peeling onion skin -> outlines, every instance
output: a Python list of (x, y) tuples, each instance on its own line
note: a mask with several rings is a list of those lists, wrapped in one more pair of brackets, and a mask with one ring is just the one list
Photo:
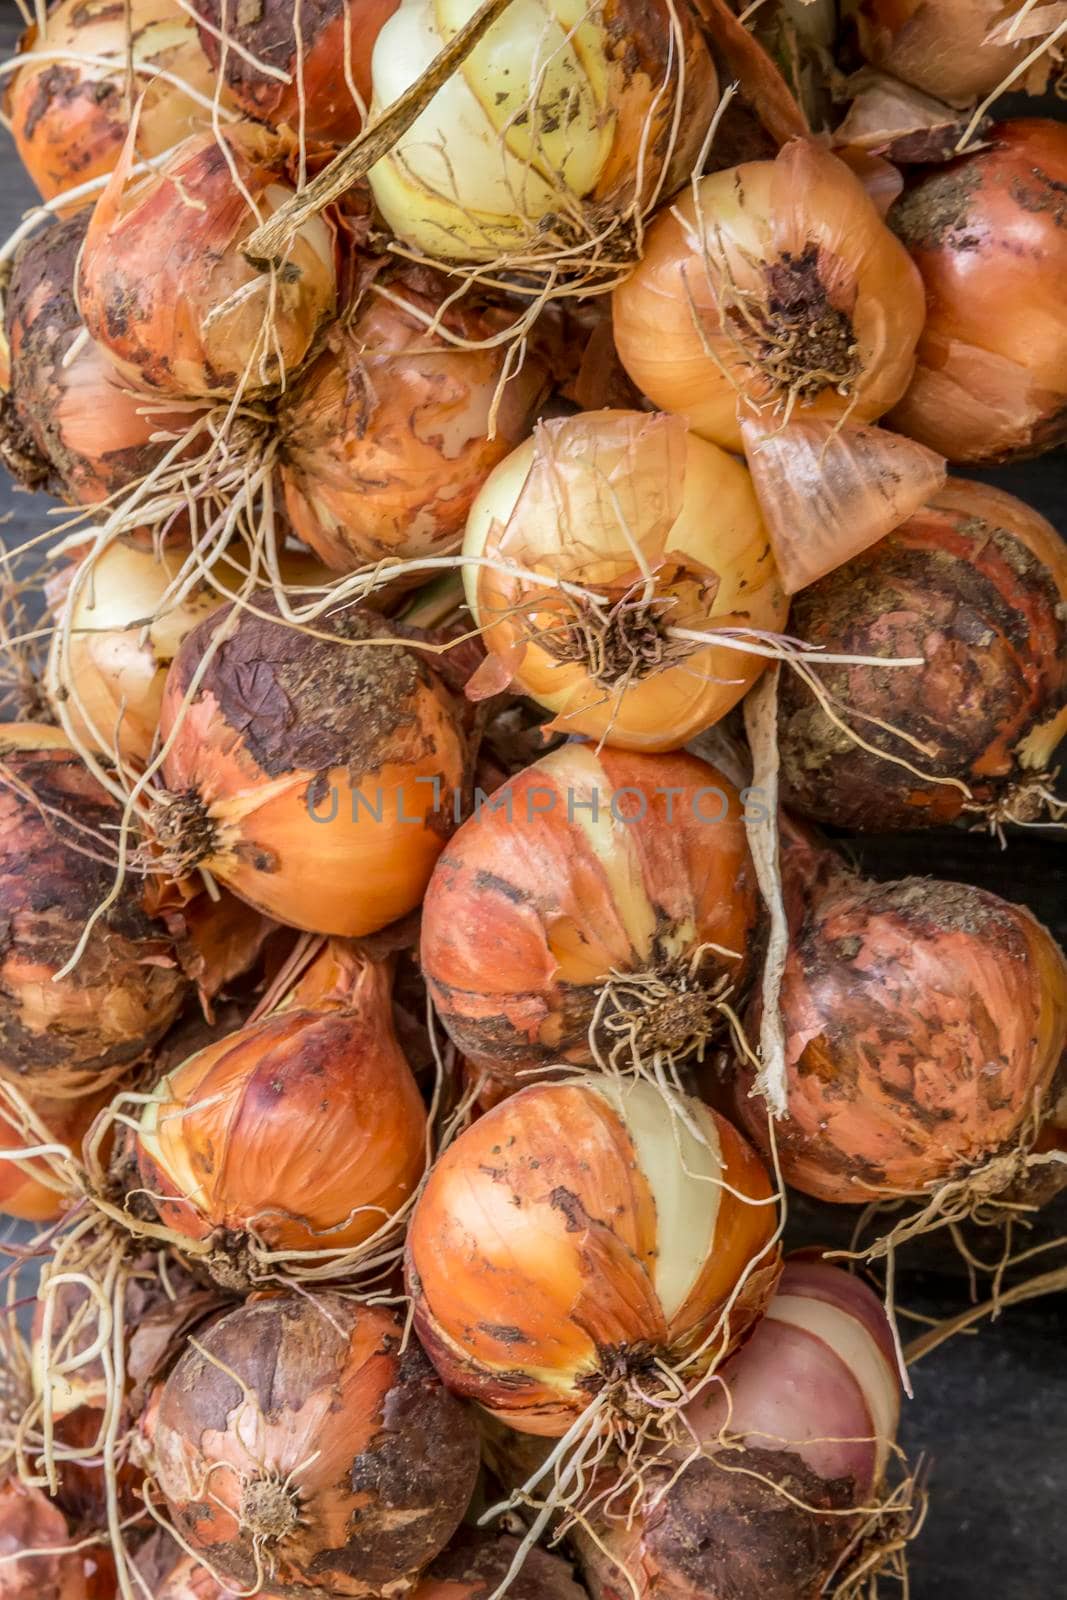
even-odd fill
[[(215, 74), (198, 41), (195, 23), (171, 0), (129, 0), (130, 41), (127, 45), (126, 6), (118, 9), (112, 0), (62, 0), (50, 9), (43, 37), (31, 26), (20, 44), (27, 61), (9, 80), (3, 103), (21, 160), (45, 201), (115, 169), (128, 134), (132, 101), (126, 90), (127, 50), (145, 71), (135, 77), (135, 96), (144, 95), (138, 123), (137, 156), (158, 157), (182, 140), (211, 124), (211, 107), (198, 104), (175, 84), (153, 76), (153, 70), (172, 74), (209, 99), (215, 97)], [(36, 59), (38, 52), (64, 52), (69, 60)], [(99, 65), (83, 58), (110, 54), (113, 65)]]
[[(870, 1504), (880, 1485), (899, 1418), (899, 1384), (890, 1328), (879, 1299), (858, 1278), (821, 1262), (788, 1259), (776, 1294), (747, 1342), (686, 1411), (686, 1422), (706, 1453), (688, 1462), (679, 1475), (674, 1461), (652, 1467), (631, 1517), (593, 1524), (601, 1548), (580, 1528), (575, 1536), (583, 1572), (595, 1600), (725, 1600), (817, 1600), (856, 1529), (856, 1520), (841, 1513)], [(722, 1431), (734, 1442), (718, 1465)], [(623, 1564), (629, 1584), (614, 1562)]]
[[(283, 445), (280, 473), (292, 529), (333, 571), (350, 572), (387, 557), (411, 558), (451, 554), (459, 549), (472, 500), (493, 467), (525, 438), (552, 382), (535, 346), (504, 384), (507, 347), (460, 350), (432, 333), (413, 311), (432, 320), (441, 303), (399, 281), (393, 291), (412, 311), (376, 295), (372, 285), (364, 308), (330, 334), (327, 349), (300, 380), (284, 404), (280, 420)], [(501, 323), (491, 312), (461, 307), (444, 319), (451, 333), (477, 343), (491, 337)], [(489, 438), (491, 411), (500, 388), (494, 436)]]
[(163, 781), (177, 803), (176, 844), (188, 861), (200, 861), (241, 899), (292, 927), (353, 938), (374, 932), (417, 907), (451, 826), (453, 794), (462, 787), (468, 750), (452, 700), (419, 652), (359, 642), (389, 635), (382, 618), (352, 609), (316, 620), (317, 634), (335, 634), (338, 643), (304, 634), (274, 619), (266, 602), (263, 617), (244, 613), (216, 653), (187, 709), (181, 705), (216, 629), (230, 617), (230, 606), (218, 611), (186, 636), (168, 676), (161, 719), (161, 738), (171, 741), (162, 768)]
[(945, 455), (951, 463), (993, 464), (1037, 455), (1067, 440), (1067, 306), (1061, 289), (1067, 276), (1067, 232), (1063, 225), (1063, 192), (1067, 179), (1067, 128), (1054, 121), (1032, 118), (997, 124), (976, 152), (919, 178), (893, 207), (888, 220), (909, 250), (925, 284), (928, 317), (919, 341), (915, 378), (889, 419), (890, 425)]
[(1016, 7), (999, 0), (864, 0), (856, 16), (862, 53), (874, 66), (940, 100), (962, 106), (995, 89), (1032, 47), (1032, 39), (1015, 45), (994, 45), (983, 42), (992, 28)]
[(53, 976), (71, 958), (86, 921), (114, 886), (115, 866), (86, 853), (85, 828), (93, 829), (87, 848), (99, 848), (98, 832), (117, 827), (120, 809), (99, 786), (56, 728), (14, 723), (0, 728), (0, 753), (9, 781), (0, 786), (0, 916), (5, 930), (0, 965), (0, 1071), (21, 1089), (58, 1098), (97, 1092), (144, 1056), (175, 1019), (188, 990), (163, 926), (143, 910), (141, 881), (129, 873), (116, 902), (97, 922), (78, 965), (59, 982)]
[(262, 215), (271, 215), (292, 196), (286, 146), (280, 139), (254, 124), (242, 123), (187, 140), (157, 173), (130, 180), (125, 157), (93, 209), (79, 268), (78, 299), (87, 329), (120, 369), (143, 387), (184, 398), (254, 396), (285, 386), (309, 355), (320, 330), (335, 312), (337, 288), (334, 239), (329, 223), (317, 215), (301, 227), (274, 277), (261, 275), (245, 258), (241, 249), (257, 222), (230, 166)]
[[(318, 1587), (336, 1597), (375, 1595), (431, 1560), (447, 1543), (467, 1508), (480, 1464), (479, 1438), (472, 1417), (443, 1387), (414, 1340), (402, 1349), (404, 1319), (386, 1308), (359, 1305), (334, 1292), (255, 1298), (212, 1324), (185, 1350), (143, 1423), (155, 1475), (179, 1531), (236, 1588), (247, 1590), (257, 1579), (253, 1537), (261, 1535), (266, 1587), (272, 1595), (297, 1599)], [(242, 1389), (211, 1358), (229, 1368), (246, 1387)], [(294, 1473), (292, 1490), (279, 1488)]]
[[(699, 1358), (707, 1365), (744, 1335), (772, 1293), (779, 1269), (771, 1188), (759, 1158), (728, 1122), (694, 1100), (686, 1106), (701, 1127), (703, 1144), (677, 1119), (659, 1088), (647, 1082), (586, 1077), (526, 1088), (483, 1115), (446, 1150), (432, 1169), (414, 1211), (407, 1243), (407, 1280), (420, 1340), (447, 1385), (521, 1433), (560, 1436), (574, 1423), (609, 1380), (631, 1377), (655, 1383), (652, 1357), (674, 1360), (699, 1350), (721, 1319), (728, 1299), (745, 1279), (727, 1318)], [(679, 1139), (685, 1165), (671, 1169)]]
[[(217, 31), (199, 30), (203, 49), (216, 72), (221, 68), (230, 100), (247, 115), (275, 127), (287, 126), (295, 132), (302, 126), (309, 143), (344, 146), (360, 134), (364, 119), (353, 86), (366, 109), (371, 99), (370, 56), (380, 28), (396, 9), (399, 0), (300, 0), (298, 12), (291, 0), (262, 0), (248, 17), (226, 0), (193, 0), (193, 9)], [(257, 59), (288, 73), (292, 81), (286, 84), (257, 69), (247, 58), (228, 47), (223, 68), (220, 32), (225, 17), (227, 37)], [(303, 123), (298, 83), (303, 76)]]
[[(484, 1535), (463, 1525), (445, 1550), (424, 1570), (411, 1594), (411, 1600), (488, 1600), (505, 1578), (519, 1546), (519, 1540), (511, 1535)], [(515, 1600), (586, 1600), (585, 1592), (575, 1580), (566, 1561), (542, 1548), (535, 1546), (530, 1550), (508, 1590)]]
[(155, 466), (168, 446), (151, 441), (156, 432), (184, 433), (195, 420), (195, 412), (160, 412), (158, 396), (137, 395), (100, 347), (85, 339), (68, 365), (65, 359), (85, 328), (73, 294), (78, 259), (86, 233), (89, 214), (84, 212), (30, 236), (18, 250), (6, 296), (6, 329), (10, 352), (9, 390), (0, 413), (0, 451), (7, 466), (29, 489), (42, 488), (74, 504), (94, 504), (129, 486)]
[[(707, 986), (727, 973), (738, 986), (744, 979), (758, 915), (755, 881), (737, 791), (716, 769), (685, 753), (646, 757), (577, 743), (561, 747), (509, 781), (451, 839), (434, 871), (422, 910), (420, 961), (437, 1014), (462, 1055), (500, 1080), (522, 1083), (523, 1070), (563, 1063), (590, 1065), (589, 1032), (604, 984), (614, 972), (674, 972), (689, 965), (700, 945), (715, 946), (697, 969)], [(596, 804), (598, 820), (584, 808)], [(617, 794), (619, 818), (610, 809)]]
[[(1026, 817), (1026, 778), (1046, 771), (1067, 728), (1067, 543), (1038, 513), (999, 489), (953, 479), (927, 505), (881, 542), (801, 593), (793, 601), (791, 631), (810, 644), (845, 654), (923, 657), (926, 665), (916, 668), (829, 667), (820, 671), (820, 684), (837, 699), (837, 712), (872, 748), (906, 760), (920, 772), (960, 780), (969, 787), (976, 808), (1008, 804), (1019, 789), (1018, 816)], [(968, 798), (956, 784), (930, 782), (864, 749), (833, 725), (808, 688), (793, 674), (784, 674), (780, 687), (779, 738), (783, 792), (789, 805), (802, 815), (840, 826), (873, 831), (944, 825), (961, 816)], [(890, 724), (923, 742), (923, 754), (870, 719)]]
[[(72, 1541), (63, 1515), (45, 1493), (9, 1477), (0, 1485), (0, 1556), (6, 1559), (0, 1570), (0, 1597), (4, 1600), (108, 1600), (115, 1594), (115, 1574), (109, 1555), (103, 1546), (67, 1554), (62, 1548)], [(12, 1561), (12, 1557), (33, 1548), (47, 1549), (51, 1553)]]
[[(958, 1178), (1013, 1148), (1039, 1115), (1067, 1046), (1067, 962), (1049, 933), (1026, 911), (980, 888), (920, 878), (877, 884), (852, 874), (829, 850), (801, 845), (784, 851), (782, 864), (791, 942), (780, 993), (788, 1070), (788, 1115), (775, 1125), (778, 1154), (786, 1183), (822, 1201), (861, 1204), (895, 1195), (918, 1195), (947, 1180)], [(736, 1083), (737, 1119), (759, 1146), (766, 1142), (766, 1113), (743, 1069)]]

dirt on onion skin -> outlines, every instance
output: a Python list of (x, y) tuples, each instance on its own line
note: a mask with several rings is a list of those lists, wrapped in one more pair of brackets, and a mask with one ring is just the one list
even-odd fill
[[(964, 166), (952, 167), (923, 177), (894, 203), (887, 216), (887, 224), (909, 250), (935, 250), (943, 246), (950, 235), (961, 232), (965, 237), (952, 241), (956, 249), (968, 249), (966, 229), (972, 198), (981, 186), (981, 170), (971, 162)], [(979, 241), (976, 236), (973, 243), (976, 247)]]
[[(495, 1536), (481, 1533), (464, 1526), (441, 1554), (423, 1572), (412, 1600), (418, 1600), (424, 1586), (427, 1591), (439, 1585), (446, 1585), (453, 1600), (486, 1600), (502, 1583), (519, 1548), (519, 1540), (509, 1535)], [(587, 1600), (585, 1592), (574, 1579), (569, 1564), (559, 1556), (535, 1546), (529, 1552), (508, 1590), (511, 1600)]]

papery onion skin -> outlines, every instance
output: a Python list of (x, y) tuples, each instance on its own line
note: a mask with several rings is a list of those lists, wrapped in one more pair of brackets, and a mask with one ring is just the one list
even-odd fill
[[(583, 1572), (596, 1600), (622, 1600), (623, 1595), (678, 1600), (816, 1600), (858, 1527), (848, 1509), (869, 1506), (876, 1498), (899, 1420), (899, 1382), (890, 1326), (877, 1297), (858, 1278), (821, 1262), (788, 1259), (777, 1292), (747, 1343), (718, 1372), (716, 1381), (686, 1409), (687, 1447), (698, 1442), (705, 1450), (679, 1470), (675, 1459), (651, 1466), (631, 1517), (593, 1523), (597, 1542), (580, 1529), (576, 1536)], [(719, 1441), (724, 1434), (733, 1444), (724, 1451)]]
[[(275, 127), (302, 128), (308, 142), (345, 145), (359, 135), (371, 97), (370, 55), (381, 26), (397, 8), (398, 0), (301, 0), (297, 9), (291, 0), (262, 0), (250, 15), (222, 0), (193, 0), (193, 8), (211, 27), (201, 28), (201, 44), (215, 71), (221, 70), (230, 99), (247, 115)], [(285, 83), (258, 69), (247, 57), (228, 45), (222, 63), (223, 46), (218, 34), (224, 32), (227, 38), (255, 58), (287, 73), (292, 81)]]
[[(145, 1423), (156, 1477), (179, 1531), (234, 1587), (245, 1588), (257, 1580), (257, 1553), (271, 1593), (299, 1597), (317, 1586), (336, 1596), (371, 1596), (427, 1563), (447, 1543), (467, 1507), (480, 1464), (478, 1434), (469, 1412), (443, 1388), (415, 1341), (403, 1342), (404, 1320), (391, 1309), (356, 1304), (338, 1293), (256, 1298), (209, 1326), (182, 1355)], [(241, 1412), (255, 1419), (255, 1445), (250, 1444)], [(205, 1474), (214, 1463), (226, 1463), (207, 1480)]]
[[(611, 218), (642, 210), (671, 195), (688, 177), (718, 102), (718, 84), (710, 56), (689, 6), (611, 0), (593, 12), (575, 13), (559, 0), (511, 6), (369, 176), (378, 206), (396, 237), (432, 259), (493, 260), (509, 251), (532, 257), (552, 249), (545, 232), (591, 241)], [(395, 102), (477, 9), (475, 0), (402, 0), (398, 10), (380, 31), (373, 55), (374, 116)], [(582, 202), (589, 213), (583, 228), (571, 220)]]
[(655, 1385), (654, 1356), (669, 1362), (701, 1349), (705, 1367), (744, 1334), (771, 1294), (780, 1263), (772, 1241), (776, 1220), (771, 1188), (760, 1162), (731, 1125), (695, 1100), (686, 1103), (703, 1136), (698, 1141), (654, 1084), (588, 1075), (581, 1079), (527, 1087), (475, 1121), (437, 1160), (413, 1213), (407, 1248), (407, 1277), (419, 1339), (448, 1385), (521, 1433), (563, 1435), (608, 1382), (630, 1378)]
[[(422, 910), (420, 961), (435, 1008), (455, 1045), (466, 1057), (506, 1081), (530, 1066), (591, 1063), (589, 1032), (605, 985), (613, 974), (655, 973), (680, 995), (686, 975), (709, 987), (725, 974), (738, 986), (745, 976), (757, 917), (756, 885), (737, 791), (716, 769), (683, 752), (654, 758), (574, 743), (546, 756), (494, 793), (449, 842), (434, 871)], [(660, 1021), (665, 1037), (689, 1027), (668, 1000)], [(650, 1016), (647, 1054), (662, 1041)], [(693, 1032), (708, 1027), (708, 1019), (694, 1012)]]
[[(0, 1595), (5, 1600), (108, 1600), (108, 1594), (114, 1594), (114, 1570), (103, 1546), (68, 1553), (64, 1547), (73, 1543), (64, 1516), (42, 1490), (25, 1485), (11, 1475), (0, 1486), (0, 1558), (5, 1559), (0, 1571)], [(23, 1553), (36, 1548), (48, 1553), (27, 1557)]]
[(740, 425), (750, 407), (777, 415), (871, 422), (899, 400), (911, 378), (924, 312), (921, 279), (855, 175), (838, 158), (807, 141), (791, 140), (774, 161), (747, 162), (704, 178), (657, 217), (646, 233), (642, 261), (614, 293), (614, 329), (619, 355), (631, 378), (658, 408), (683, 414), (693, 432), (737, 453), (741, 451)]
[(189, 861), (199, 861), (241, 898), (292, 927), (345, 936), (365, 936), (415, 909), (451, 827), (454, 795), (462, 789), (467, 751), (451, 698), (416, 651), (365, 640), (390, 637), (382, 618), (353, 610), (316, 620), (316, 633), (336, 636), (336, 644), (281, 624), (264, 603), (264, 617), (244, 613), (212, 659), (189, 706), (181, 705), (217, 628), (231, 615), (227, 606), (188, 634), (167, 677), (160, 735), (169, 742), (161, 777), (177, 803), (168, 835)]
[[(519, 1547), (519, 1540), (511, 1535), (488, 1536), (463, 1526), (449, 1545), (423, 1572), (411, 1593), (413, 1600), (489, 1600), (506, 1577)], [(584, 1591), (573, 1578), (569, 1564), (558, 1556), (535, 1545), (529, 1551), (508, 1590), (517, 1600), (583, 1600)]]
[[(53, 1221), (61, 1216), (73, 1197), (53, 1182), (43, 1182), (44, 1163), (31, 1162), (5, 1154), (0, 1156), (0, 1214), (24, 1221), (43, 1222)], [(47, 1129), (51, 1142), (66, 1145), (77, 1158), (82, 1141), (97, 1113), (111, 1096), (106, 1092), (100, 1096), (88, 1096), (72, 1100), (33, 1096), (27, 1097), (31, 1108)], [(35, 1146), (40, 1140), (29, 1130), (22, 1127), (16, 1114), (0, 1097), (0, 1149), (6, 1152)]]
[[(972, 886), (916, 878), (881, 884), (859, 879), (826, 850), (788, 849), (782, 859), (791, 944), (780, 989), (786, 1043), (788, 1115), (775, 1124), (776, 1150), (787, 1183), (823, 1201), (859, 1204), (923, 1191), (965, 1174), (1015, 1147), (1036, 1122), (1067, 1044), (1067, 962), (1049, 933), (1028, 911)], [(759, 1145), (766, 1142), (766, 1114), (761, 1100), (748, 1098), (748, 1069), (737, 1079), (737, 1118)]]
[[(820, 670), (820, 685), (836, 698), (835, 711), (871, 749), (867, 750), (832, 724), (807, 686), (788, 673), (780, 685), (779, 736), (783, 790), (790, 805), (806, 816), (850, 828), (877, 830), (943, 825), (972, 808), (977, 814), (996, 806), (1027, 819), (1027, 781), (1044, 773), (1067, 730), (1067, 545), (1045, 519), (1011, 495), (988, 486), (951, 479), (945, 489), (885, 540), (806, 590), (795, 599), (790, 630), (809, 644), (848, 654), (923, 657), (925, 665), (913, 668), (830, 667)], [(920, 739), (922, 751), (878, 723)], [(915, 773), (877, 754), (881, 751), (908, 762)], [(925, 781), (917, 772), (956, 782)]]
[(141, 1115), (137, 1146), (141, 1179), (165, 1225), (194, 1240), (225, 1232), (229, 1252), (250, 1233), (274, 1250), (337, 1251), (359, 1245), (384, 1228), (413, 1193), (425, 1166), (426, 1111), (392, 1025), (390, 968), (354, 956), (348, 1004), (318, 1011), (296, 1004), (219, 1039), (167, 1074)]
[(986, 36), (1011, 7), (1002, 0), (864, 0), (856, 15), (861, 49), (870, 63), (940, 100), (963, 105), (995, 89), (1026, 54), (1030, 44), (998, 45), (985, 43)]
[[(136, 481), (158, 463), (167, 445), (152, 442), (156, 433), (179, 435), (195, 424), (196, 412), (165, 412), (155, 395), (138, 395), (100, 347), (84, 337), (84, 325), (73, 295), (77, 263), (86, 233), (89, 213), (82, 213), (29, 237), (18, 250), (5, 298), (7, 335), (10, 351), (9, 391), (0, 414), (3, 458), (11, 471), (30, 488), (43, 488), (75, 504), (96, 504)], [(78, 338), (82, 342), (70, 361), (66, 360)]]
[(125, 160), (94, 207), (80, 264), (77, 294), (87, 329), (121, 370), (149, 389), (184, 397), (252, 396), (283, 386), (309, 355), (320, 329), (335, 311), (337, 286), (333, 236), (329, 224), (317, 215), (303, 225), (274, 274), (262, 274), (246, 260), (241, 250), (257, 221), (238, 182), (267, 216), (292, 196), (284, 144), (266, 130), (244, 123), (187, 140), (156, 175), (129, 181)]
[[(679, 418), (606, 410), (539, 424), (534, 436), (495, 469), (473, 505), (463, 546), (466, 595), (487, 649), (498, 658), (517, 689), (557, 714), (553, 729), (603, 740), (619, 749), (673, 751), (725, 715), (762, 673), (765, 659), (723, 646), (695, 644), (672, 659), (669, 650), (647, 667), (632, 657), (670, 643), (661, 630), (677, 624), (710, 633), (719, 628), (780, 629), (789, 610), (746, 468), (714, 446), (687, 433)], [(504, 559), (531, 571), (591, 588), (608, 603), (636, 607), (622, 627), (630, 654), (617, 647), (620, 664), (598, 678), (584, 648), (576, 657), (560, 658), (570, 646), (574, 608), (559, 592), (478, 564), (483, 558)], [(644, 575), (634, 553), (635, 542), (654, 580), (650, 629), (642, 626)]]
[(72, 956), (85, 924), (115, 885), (115, 865), (105, 851), (121, 818), (119, 808), (98, 785), (57, 729), (31, 724), (8, 724), (0, 728), (0, 756), (7, 780), (0, 788), (0, 912), (6, 932), (0, 967), (0, 1074), (34, 1093), (56, 1098), (96, 1092), (143, 1056), (174, 1020), (188, 990), (163, 927), (142, 909), (142, 882), (129, 873), (113, 905), (97, 920), (78, 964), (60, 981), (55, 976)]
[[(372, 288), (363, 311), (331, 333), (329, 346), (302, 378), (286, 401), (280, 423), (282, 438), (281, 478), (293, 531), (335, 571), (352, 571), (390, 556), (408, 558), (451, 554), (459, 548), (472, 500), (493, 467), (524, 439), (551, 384), (546, 365), (533, 347), (516, 373), (506, 378), (507, 346), (460, 350), (426, 328), (441, 302), (400, 282), (387, 300)], [(500, 317), (460, 306), (444, 323), (455, 336), (479, 344), (499, 329)], [(499, 393), (493, 438), (488, 436)]]
[[(171, 0), (131, 0), (118, 10), (112, 0), (63, 0), (49, 8), (44, 35), (30, 27), (21, 44), (27, 60), (9, 79), (4, 105), (21, 159), (45, 201), (115, 169), (129, 132), (131, 105), (141, 96), (136, 149), (138, 157), (158, 157), (185, 138), (210, 125), (216, 86), (213, 70), (198, 41), (195, 23)], [(210, 102), (202, 105), (175, 83), (154, 75), (161, 70), (179, 79)], [(138, 68), (131, 97), (126, 85), (130, 55)], [(110, 58), (96, 63), (90, 57)]]
[(993, 463), (1034, 456), (1067, 440), (1067, 306), (1061, 289), (1067, 275), (1067, 231), (1063, 226), (1063, 190), (1067, 180), (1067, 128), (1055, 121), (1033, 118), (997, 124), (974, 153), (919, 178), (896, 204), (888, 217), (921, 272), (926, 292), (927, 320), (919, 341), (915, 377), (889, 419), (892, 426), (941, 452), (950, 462)]

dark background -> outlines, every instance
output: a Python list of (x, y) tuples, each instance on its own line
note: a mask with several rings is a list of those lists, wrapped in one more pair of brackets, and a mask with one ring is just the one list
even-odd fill
[[(932, 1501), (927, 1522), (911, 1554), (911, 1600), (1048, 1600), (1067, 1595), (1067, 1295), (1061, 1294), (1006, 1311), (999, 1321), (950, 1341), (913, 1368), (914, 1401), (906, 1402), (901, 1441), (913, 1458), (926, 1459)], [(863, 840), (856, 851), (867, 870), (886, 878), (921, 872), (975, 882), (1027, 905), (1067, 943), (1067, 869), (1063, 837), (1052, 834), (1014, 838), (1004, 852), (986, 836), (950, 832)], [(969, 1287), (960, 1262), (942, 1241), (930, 1241), (909, 1251), (901, 1265), (897, 1304), (931, 1316), (950, 1316), (967, 1305)], [(1025, 499), (1067, 531), (1067, 456), (1061, 453), (984, 476)], [(52, 501), (17, 490), (0, 471), (0, 540), (10, 548), (46, 530)], [(0, 239), (7, 237), (35, 197), (7, 136), (0, 131)], [(845, 1245), (853, 1213), (800, 1205), (794, 1236)], [(1061, 1202), (1041, 1214), (1030, 1243), (1067, 1235), (1067, 1204)], [(10, 54), (21, 29), (15, 0), (0, 0), (0, 60)], [(1067, 1261), (1067, 1244), (1036, 1261), (1033, 1271)], [(921, 1324), (901, 1320), (904, 1340), (922, 1331)]]

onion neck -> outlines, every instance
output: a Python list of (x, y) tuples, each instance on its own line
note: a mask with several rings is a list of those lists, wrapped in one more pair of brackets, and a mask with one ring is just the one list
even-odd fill
[(851, 317), (832, 303), (819, 273), (819, 250), (811, 243), (797, 255), (786, 253), (764, 267), (762, 295), (735, 290), (724, 318), (775, 392), (791, 402), (812, 400), (828, 389), (848, 396), (863, 371)]

